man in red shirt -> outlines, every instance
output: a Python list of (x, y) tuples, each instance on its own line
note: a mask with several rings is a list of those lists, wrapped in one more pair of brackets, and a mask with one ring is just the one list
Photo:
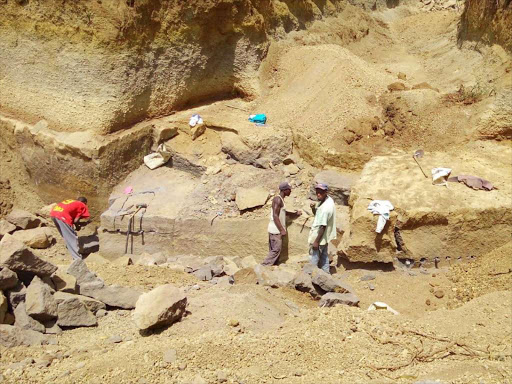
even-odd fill
[(90, 216), (87, 205), (87, 199), (84, 197), (80, 197), (76, 200), (69, 199), (57, 204), (50, 213), (51, 217), (59, 232), (64, 239), (67, 247), (73, 259), (83, 259), (79, 252), (78, 237), (75, 231), (74, 227), (78, 227), (80, 219), (88, 219)]

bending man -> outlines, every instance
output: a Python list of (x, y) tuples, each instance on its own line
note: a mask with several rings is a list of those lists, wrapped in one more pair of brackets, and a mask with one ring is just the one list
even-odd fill
[(315, 216), (309, 235), (308, 240), (310, 247), (311, 263), (320, 268), (327, 273), (330, 273), (328, 253), (328, 243), (336, 238), (336, 209), (333, 199), (327, 195), (328, 188), (327, 184), (319, 183), (315, 185), (316, 196), (319, 202), (315, 204), (311, 204), (312, 211)]
[(65, 200), (55, 206), (51, 212), (51, 217), (59, 232), (65, 241), (68, 250), (74, 260), (83, 258), (79, 253), (78, 236), (75, 231), (75, 228), (79, 229), (80, 223), (80, 219), (88, 219), (90, 216), (87, 205), (87, 199), (84, 197), (80, 197), (76, 200)]
[[(271, 211), (270, 214), (270, 221), (268, 226), (269, 240), (269, 251), (268, 255), (262, 264), (268, 266), (276, 264), (281, 253), (283, 238), (287, 234), (286, 227), (286, 209), (284, 199), (291, 195), (291, 185), (287, 182), (282, 182), (279, 186), (280, 193), (273, 198)], [(300, 211), (295, 212), (300, 215)]]

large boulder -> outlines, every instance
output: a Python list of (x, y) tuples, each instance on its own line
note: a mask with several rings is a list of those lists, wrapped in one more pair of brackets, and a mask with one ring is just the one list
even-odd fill
[(18, 278), (15, 272), (6, 267), (1, 267), (0, 265), (0, 290), (3, 291), (10, 289), (14, 287), (18, 284)]
[(78, 297), (70, 297), (61, 301), (58, 305), (58, 316), (57, 325), (67, 327), (80, 327), (93, 326), (97, 325), (97, 320), (95, 315), (91, 311), (87, 309), (84, 303)]
[(184, 293), (179, 289), (170, 284), (168, 284), (156, 288), (151, 291), (140, 296), (135, 309), (134, 315), (135, 323), (140, 330), (151, 329), (167, 326), (179, 321), (185, 312), (187, 303), (187, 299)]
[(236, 192), (236, 198), (235, 202), (239, 210), (242, 211), (249, 209), (264, 206), (269, 196), (269, 191), (262, 187), (254, 187), (252, 188), (238, 188)]
[(18, 209), (14, 209), (6, 216), (6, 220), (20, 229), (29, 229), (39, 227), (42, 223), (41, 219), (34, 215), (29, 212), (22, 210)]
[(328, 185), (329, 189), (329, 194), (335, 202), (341, 205), (348, 205), (352, 186), (357, 181), (358, 177), (351, 174), (344, 174), (331, 170), (325, 170), (318, 173), (314, 178), (314, 182), (311, 188), (311, 195), (315, 197), (315, 192), (314, 185), (317, 183), (324, 183)]
[(52, 275), (57, 269), (55, 265), (43, 260), (37, 256), (22, 242), (10, 235), (5, 235), (0, 242), (0, 264), (7, 267), (12, 270), (18, 272), (25, 272), (43, 277)]
[(359, 299), (355, 294), (351, 293), (342, 293), (328, 292), (322, 296), (319, 302), (319, 307), (332, 307), (339, 304), (347, 305), (352, 306), (357, 306), (359, 303)]
[(29, 315), (35, 319), (42, 321), (49, 320), (57, 317), (57, 304), (53, 296), (52, 289), (39, 278), (36, 275), (27, 289), (26, 294), (26, 310)]
[(80, 295), (76, 295), (71, 293), (63, 292), (59, 292), (55, 292), (54, 297), (58, 305), (63, 302), (71, 299), (75, 298), (81, 301), (85, 305), (86, 309), (90, 311), (95, 314), (100, 309), (106, 310), (106, 304), (98, 300), (86, 296)]
[(247, 268), (243, 268), (238, 270), (233, 276), (233, 277), (235, 284), (257, 284), (258, 280), (258, 277), (253, 267), (249, 267)]
[(31, 248), (42, 249), (48, 248), (51, 244), (53, 237), (51, 230), (47, 227), (39, 227), (37, 228), (18, 231), (13, 234), (13, 237), (22, 242), (26, 245)]
[(16, 226), (4, 219), (0, 219), (0, 240), (4, 235), (13, 233), (16, 229)]
[(0, 345), (10, 348), (18, 346), (29, 346), (47, 344), (48, 340), (44, 335), (38, 332), (31, 330), (26, 330), (15, 326), (9, 325), (0, 325)]
[(27, 314), (26, 309), (25, 303), (21, 302), (14, 310), (14, 314), (15, 320), (14, 326), (24, 329), (36, 331), (41, 333), (45, 333), (45, 326), (31, 317)]

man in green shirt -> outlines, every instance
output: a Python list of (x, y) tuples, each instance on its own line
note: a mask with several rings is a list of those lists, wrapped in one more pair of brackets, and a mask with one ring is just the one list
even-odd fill
[(320, 268), (327, 273), (330, 273), (329, 267), (328, 248), (328, 243), (336, 238), (336, 209), (333, 199), (327, 194), (328, 190), (328, 186), (323, 183), (317, 183), (315, 186), (316, 195), (319, 202), (315, 204), (311, 204), (312, 211), (315, 216), (309, 235), (308, 240), (310, 247), (311, 263)]

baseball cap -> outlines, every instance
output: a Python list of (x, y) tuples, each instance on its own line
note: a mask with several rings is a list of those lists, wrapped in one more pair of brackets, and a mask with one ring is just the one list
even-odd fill
[(292, 188), (291, 185), (287, 182), (281, 182), (279, 185), (279, 190), (281, 191), (290, 189), (289, 190), (293, 189)]
[(328, 185), (324, 183), (316, 183), (315, 185), (315, 189), (320, 189), (326, 191), (328, 191)]

